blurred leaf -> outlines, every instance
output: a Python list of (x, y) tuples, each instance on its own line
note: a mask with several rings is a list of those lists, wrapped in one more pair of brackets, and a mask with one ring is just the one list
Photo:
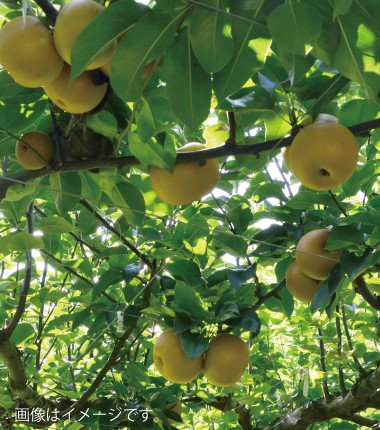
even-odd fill
[(315, 41), (317, 41), (322, 31), (322, 19), (319, 11), (310, 4), (302, 3), (284, 3), (275, 9), (268, 17), (268, 26), (274, 41), (287, 50), (298, 55), (305, 55), (310, 51)]
[(195, 287), (199, 286), (204, 284), (199, 267), (194, 261), (188, 260), (177, 259), (172, 262), (167, 264), (166, 268), (167, 268), (168, 272), (172, 274), (175, 278), (184, 282), (188, 285)]
[(180, 340), (182, 346), (186, 352), (187, 355), (193, 360), (197, 359), (200, 356), (207, 350), (209, 345), (209, 341), (202, 336), (201, 334), (197, 334), (188, 332), (183, 332), (185, 333), (181, 333)]
[(210, 109), (211, 89), (211, 78), (209, 74), (204, 71), (192, 52), (187, 28), (183, 29), (179, 34), (175, 43), (167, 53), (164, 58), (163, 67), (165, 72), (168, 98), (172, 109), (179, 119), (185, 123), (191, 130), (195, 130), (207, 117)]
[(207, 316), (207, 312), (202, 306), (200, 302), (193, 289), (182, 282), (177, 282), (174, 289), (175, 295), (175, 304), (183, 311), (195, 319), (203, 319)]
[(176, 159), (176, 153), (173, 141), (169, 138), (165, 140), (165, 144), (163, 145), (155, 141), (149, 140), (143, 142), (139, 134), (133, 133), (129, 133), (128, 137), (130, 152), (143, 164), (149, 166), (156, 166), (168, 170), (172, 170), (174, 164)]
[(227, 64), (233, 55), (233, 42), (228, 30), (230, 24), (230, 20), (229, 16), (223, 8), (223, 3), (219, 0), (205, 0), (203, 5), (195, 5), (192, 11), (190, 26), (190, 39), (192, 48), (196, 57), (206, 72), (211, 73), (217, 72)]
[(54, 173), (50, 175), (50, 182), (52, 190), (55, 194), (55, 201), (58, 212), (63, 216), (72, 211), (77, 205), (81, 197), (81, 187), (82, 185), (80, 175), (76, 172), (70, 172), (66, 173)]
[(325, 307), (329, 304), (333, 296), (337, 291), (343, 282), (345, 277), (345, 274), (340, 264), (336, 264), (331, 270), (326, 280), (322, 282), (321, 286), (319, 288), (316, 292), (312, 300), (310, 307), (313, 314), (319, 309), (320, 310)]
[(128, 283), (134, 279), (142, 270), (144, 266), (142, 264), (136, 263), (131, 263), (123, 269), (122, 274), (123, 278), (126, 283)]
[(112, 113), (103, 109), (99, 112), (90, 115), (86, 121), (86, 126), (95, 132), (102, 135), (107, 137), (110, 139), (116, 138), (118, 133), (117, 119)]
[(142, 4), (134, 2), (133, 0), (120, 0), (114, 3), (110, 3), (101, 14), (100, 14), (83, 30), (74, 43), (71, 54), (72, 66), (72, 77), (73, 79), (83, 72), (97, 54), (101, 51), (110, 43), (125, 32), (130, 26), (141, 18), (150, 9)]
[(62, 217), (56, 216), (48, 216), (41, 219), (39, 223), (39, 229), (46, 233), (64, 233), (75, 232), (76, 228)]
[(346, 249), (352, 245), (362, 245), (364, 241), (364, 233), (354, 226), (350, 225), (338, 225), (340, 226), (335, 226), (332, 230), (325, 248), (330, 250), (335, 249)]
[(237, 327), (242, 328), (250, 332), (253, 337), (256, 337), (260, 333), (261, 327), (261, 322), (256, 312), (252, 309), (245, 309), (240, 311), (240, 315), (226, 321), (227, 324), (233, 327)]
[(31, 234), (25, 231), (21, 231), (13, 234), (7, 237), (7, 248), (12, 251), (30, 251), (33, 249), (44, 249), (44, 242), (42, 238)]
[(31, 324), (24, 322), (19, 322), (12, 334), (10, 338), (10, 342), (14, 345), (18, 347), (24, 346), (25, 345), (34, 337), (36, 333), (35, 328)]
[(123, 100), (130, 101), (136, 101), (142, 96), (144, 79), (143, 78), (144, 69), (146, 65), (157, 58), (173, 44), (175, 39), (175, 30), (176, 20), (166, 14), (149, 12), (142, 17), (128, 32), (119, 43), (112, 59), (111, 68), (111, 85), (114, 90)]
[(215, 93), (219, 103), (220, 103), (227, 97), (239, 90), (248, 80), (252, 75), (262, 67), (266, 59), (271, 42), (268, 34), (259, 27), (255, 26), (254, 19), (250, 22), (233, 17), (231, 20), (234, 49), (232, 58), (225, 67), (213, 75), (213, 82)]
[(122, 181), (116, 183), (114, 187), (111, 190), (110, 195), (109, 195), (116, 207), (118, 207), (122, 212), (127, 222), (133, 225), (140, 225), (143, 221), (145, 217), (145, 212), (146, 208), (144, 199), (143, 195), (137, 187), (131, 183)]
[(380, 263), (380, 251), (374, 251), (368, 248), (361, 257), (354, 254), (346, 251), (342, 251), (340, 259), (341, 265), (344, 271), (351, 281), (352, 281), (358, 276), (366, 270), (374, 267), (375, 265)]
[(228, 269), (228, 279), (234, 289), (240, 289), (246, 281), (247, 281), (256, 275), (257, 264), (255, 263), (250, 266), (250, 267), (243, 269)]

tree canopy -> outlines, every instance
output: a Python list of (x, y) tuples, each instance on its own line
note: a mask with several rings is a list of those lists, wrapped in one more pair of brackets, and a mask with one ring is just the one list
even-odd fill
[[(4, 68), (0, 68), (0, 248), (1, 258), (0, 299), (0, 427), (6, 429), (48, 428), (57, 429), (206, 429), (279, 430), (380, 428), (380, 356), (379, 351), (380, 313), (380, 202), (378, 176), (380, 171), (380, 9), (377, 0), (158, 0), (142, 3), (132, 0), (105, 2), (105, 10), (79, 34), (71, 53), (71, 79), (80, 76), (98, 53), (117, 40), (117, 45), (108, 69), (91, 71), (94, 84), (108, 83), (108, 90), (101, 104), (86, 114), (72, 114), (57, 107), (41, 88), (27, 88), (17, 84)], [(349, 180), (333, 190), (315, 191), (303, 186), (285, 165), (282, 148), (290, 146), (298, 131), (323, 112), (334, 116), (355, 135), (360, 149), (358, 166)], [(250, 347), (250, 362), (239, 383), (225, 389), (209, 383), (202, 374), (189, 384), (171, 384), (154, 367), (152, 351), (159, 332), (172, 327), (181, 335), (181, 343), (189, 357), (200, 357), (216, 333), (234, 333)], [(340, 251), (340, 259), (308, 305), (293, 298), (286, 285), (286, 271), (294, 259), (297, 242), (306, 232), (319, 228), (332, 230), (326, 247)], [(221, 178), (212, 192), (193, 204), (174, 206), (159, 199), (151, 187), (149, 173), (152, 166), (172, 170), (176, 163), (194, 162), (201, 164), (214, 157), (218, 160)], [(49, 133), (55, 145), (55, 159), (40, 170), (24, 170), (15, 158), (15, 144), (25, 132), (38, 130)], [(62, 2), (2, 0), (0, 13), (4, 22), (23, 14), (38, 16), (52, 32)], [(189, 141), (206, 143), (205, 151), (176, 152)], [(180, 416), (169, 407), (178, 401), (184, 406)]]

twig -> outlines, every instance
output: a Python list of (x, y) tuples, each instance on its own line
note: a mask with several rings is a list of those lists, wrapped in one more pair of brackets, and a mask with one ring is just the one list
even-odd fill
[[(323, 334), (322, 330), (320, 326), (318, 326), (319, 341), (320, 353), (320, 363), (321, 371), (327, 374), (326, 364), (325, 357), (325, 350), (323, 338)], [(328, 403), (331, 401), (332, 397), (329, 391), (326, 379), (325, 378), (322, 382), (322, 387), (325, 401)]]
[[(3, 335), (5, 339), (9, 339), (20, 321), (23, 314), (25, 310), (26, 303), (26, 299), (28, 295), (30, 287), (31, 282), (32, 268), (32, 259), (31, 250), (27, 249), (26, 252), (25, 271), (23, 285), (20, 295), (19, 301), (14, 315), (7, 326), (5, 327)], [(27, 218), (27, 230), (29, 234), (33, 233), (33, 213), (34, 203), (32, 202), (29, 206), (26, 216)]]
[[(341, 356), (342, 352), (342, 333), (340, 317), (339, 312), (339, 304), (337, 307), (336, 326), (338, 338), (338, 342), (337, 349), (338, 356)], [(338, 373), (340, 389), (342, 395), (344, 396), (347, 392), (347, 390), (345, 384), (344, 375), (341, 364), (339, 364), (338, 367)]]
[(227, 114), (229, 122), (229, 136), (225, 143), (225, 146), (235, 146), (237, 143), (236, 139), (237, 125), (235, 115), (235, 113), (231, 111), (228, 111)]
[(111, 225), (84, 199), (80, 199), (80, 204), (90, 212), (94, 217), (100, 221), (103, 226), (117, 236), (122, 242), (126, 246), (144, 263), (152, 270), (152, 264), (148, 258), (143, 254), (130, 242), (122, 235)]

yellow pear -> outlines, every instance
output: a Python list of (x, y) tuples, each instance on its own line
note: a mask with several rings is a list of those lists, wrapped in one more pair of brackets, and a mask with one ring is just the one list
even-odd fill
[(325, 250), (325, 247), (330, 234), (330, 231), (326, 229), (316, 229), (305, 234), (299, 241), (296, 247), (296, 259), (299, 269), (306, 275), (315, 280), (322, 280), (326, 279), (331, 269), (339, 262), (340, 256), (340, 252), (336, 250)]
[(55, 47), (52, 36), (49, 30), (37, 17), (31, 16), (18, 16), (7, 23), (0, 29), (0, 63), (3, 67), (13, 78), (18, 83), (23, 86), (32, 88), (42, 86), (55, 80), (60, 73), (64, 64)]
[(349, 179), (355, 171), (358, 160), (359, 146), (354, 135), (346, 127), (333, 121), (327, 120), (323, 118), (300, 130), (293, 140), (289, 157), (291, 169), (294, 175), (302, 184), (311, 189), (319, 191), (329, 190), (337, 187), (341, 185)]
[(72, 81), (70, 81), (71, 68), (66, 63), (61, 73), (56, 80), (48, 84), (43, 87), (46, 94), (59, 108), (73, 114), (79, 114), (88, 112), (95, 108), (103, 99), (107, 91), (108, 84), (104, 83), (100, 85), (96, 85), (92, 82), (91, 73), (90, 71), (86, 71)]
[(239, 382), (242, 375), (249, 361), (249, 349), (245, 342), (239, 337), (232, 334), (220, 334), (211, 340), (209, 347), (205, 354), (203, 369), (204, 376), (208, 379), (209, 382), (218, 386), (224, 387), (233, 385)]
[(302, 272), (299, 268), (296, 261), (293, 261), (290, 265), (287, 271), (286, 276), (286, 284), (290, 294), (300, 301), (307, 303), (311, 303), (312, 300), (315, 293), (321, 285), (321, 281), (316, 280), (309, 277)]
[(27, 170), (37, 170), (47, 166), (54, 158), (55, 152), (54, 145), (49, 135), (43, 132), (37, 131), (33, 131), (24, 134), (16, 143), (15, 154), (18, 163)]
[[(216, 159), (212, 159), (202, 162), (176, 163), (172, 172), (158, 167), (153, 166), (150, 171), (150, 179), (152, 187), (159, 198), (168, 203), (175, 205), (184, 205), (198, 200), (205, 195), (211, 192), (217, 184), (219, 179), (219, 166)], [(191, 142), (181, 147), (178, 152), (198, 151), (208, 148), (204, 145), (196, 142)]]
[(166, 379), (174, 383), (185, 384), (193, 380), (198, 376), (202, 369), (203, 358), (201, 356), (194, 360), (193, 360), (187, 355), (180, 342), (180, 335), (175, 333), (174, 329), (168, 329), (161, 333), (154, 344), (153, 353), (153, 358), (157, 371)]
[[(71, 51), (75, 41), (86, 26), (92, 22), (97, 16), (103, 12), (105, 8), (101, 4), (94, 0), (74, 0), (66, 4), (60, 9), (57, 17), (53, 34), (55, 46), (60, 55), (66, 63), (71, 64)], [(94, 69), (102, 66), (110, 61), (116, 48), (116, 41), (113, 41), (110, 45), (103, 49), (93, 60), (86, 69)]]

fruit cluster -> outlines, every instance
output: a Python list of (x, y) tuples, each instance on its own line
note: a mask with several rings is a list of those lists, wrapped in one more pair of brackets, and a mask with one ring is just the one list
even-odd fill
[(202, 370), (204, 375), (212, 384), (223, 387), (234, 385), (239, 381), (249, 361), (249, 348), (241, 338), (232, 334), (220, 334), (212, 339), (206, 352), (194, 360), (190, 359), (183, 348), (180, 341), (180, 336), (172, 328), (166, 330), (160, 334), (154, 346), (153, 353), (154, 364), (159, 373), (166, 379), (174, 383), (183, 384), (187, 383), (198, 377)]
[(20, 85), (31, 88), (42, 87), (47, 95), (59, 108), (73, 114), (80, 114), (88, 112), (98, 106), (107, 93), (108, 82), (98, 84), (93, 82), (91, 70), (102, 67), (110, 61), (116, 46), (116, 41), (99, 53), (88, 66), (86, 71), (75, 79), (71, 81), (71, 51), (75, 41), (84, 28), (104, 10), (104, 6), (93, 0), (74, 0), (64, 5), (59, 11), (52, 34), (40, 19), (30, 15), (14, 17), (0, 29), (0, 64)]
[(316, 229), (305, 234), (299, 241), (296, 247), (296, 258), (290, 265), (287, 271), (286, 278), (286, 284), (290, 293), (296, 298), (303, 302), (310, 303), (321, 284), (327, 277), (332, 268), (339, 262), (340, 256), (340, 252), (336, 250), (326, 250), (325, 248), (330, 235), (330, 231), (326, 229)]

